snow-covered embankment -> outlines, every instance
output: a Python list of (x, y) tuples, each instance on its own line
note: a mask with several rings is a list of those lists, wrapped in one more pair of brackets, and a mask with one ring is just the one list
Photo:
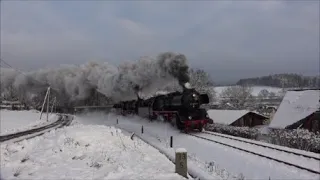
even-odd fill
[(135, 138), (131, 141), (130, 136), (123, 135), (120, 130), (113, 127), (94, 125), (75, 125), (61, 129), (55, 130), (38, 137), (13, 144), (1, 144), (1, 170), (2, 178), (9, 179), (83, 179), (173, 179), (185, 179), (174, 173), (175, 169), (173, 164), (162, 154), (157, 150), (140, 140)]
[(50, 124), (58, 120), (59, 116), (55, 114), (51, 114), (49, 115), (49, 119), (50, 120), (46, 121), (46, 114), (43, 114), (41, 120), (40, 119), (40, 112), (35, 110), (31, 110), (27, 111), (28, 110), (18, 111), (4, 110), (0, 110), (0, 114), (1, 130), (0, 134), (1, 136), (18, 132), (32, 129)]

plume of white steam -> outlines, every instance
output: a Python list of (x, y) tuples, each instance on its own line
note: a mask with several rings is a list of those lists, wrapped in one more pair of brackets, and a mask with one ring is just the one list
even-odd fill
[(94, 89), (115, 101), (136, 99), (137, 90), (143, 93), (152, 93), (169, 82), (176, 80), (181, 85), (189, 81), (188, 68), (186, 57), (183, 55), (170, 52), (160, 54), (157, 58), (144, 57), (136, 62), (122, 64), (118, 67), (113, 66), (108, 63), (104, 63), (90, 62), (86, 64), (78, 66), (72, 65), (66, 65), (53, 69), (42, 69), (37, 71), (21, 74), (16, 73), (14, 70), (5, 70), (1, 69), (1, 85), (5, 88), (11, 84), (17, 89), (33, 92), (43, 91), (49, 86), (56, 90), (62, 100), (70, 102), (90, 98), (90, 92)]
[(19, 73), (14, 70), (9, 68), (1, 68), (0, 74), (1, 86), (1, 90), (5, 90), (3, 89), (13, 85), (13, 83), (18, 74)]

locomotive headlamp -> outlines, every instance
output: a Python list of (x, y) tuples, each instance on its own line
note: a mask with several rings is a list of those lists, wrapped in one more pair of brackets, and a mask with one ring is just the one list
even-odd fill
[(188, 117), (191, 121), (192, 117), (191, 116)]
[(196, 97), (196, 94), (194, 94), (191, 96)]

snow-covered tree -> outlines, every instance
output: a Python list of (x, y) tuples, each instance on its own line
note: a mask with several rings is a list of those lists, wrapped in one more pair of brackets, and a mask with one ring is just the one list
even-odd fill
[(4, 89), (3, 90), (2, 95), (4, 100), (13, 101), (19, 100), (18, 99), (18, 97), (16, 89), (12, 86), (14, 85), (9, 85)]
[(270, 94), (268, 90), (264, 89), (260, 91), (258, 95), (258, 98), (263, 99), (267, 98), (269, 95)]
[(270, 92), (269, 95), (270, 98), (274, 98), (276, 95), (276, 93), (272, 92)]
[(195, 88), (198, 92), (202, 93), (206, 93), (209, 95), (210, 101), (210, 102), (215, 101), (216, 97), (216, 92), (215, 92), (213, 87), (213, 83), (211, 79), (209, 74), (203, 70), (199, 69), (190, 69), (189, 73), (190, 77), (190, 82), (191, 86)]
[(251, 101), (253, 100), (252, 93), (253, 90), (252, 87), (248, 86), (232, 86), (228, 87), (221, 92), (220, 97), (221, 104), (227, 104), (233, 109), (245, 109), (251, 106), (253, 102)]

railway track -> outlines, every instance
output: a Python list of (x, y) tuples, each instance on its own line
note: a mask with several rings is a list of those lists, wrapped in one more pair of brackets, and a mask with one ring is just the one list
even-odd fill
[(205, 131), (201, 133), (209, 134), (215, 136), (221, 137), (233, 140), (246, 143), (251, 144), (262, 147), (275, 150), (284, 152), (293, 154), (298, 156), (302, 156), (302, 157), (314, 159), (320, 161), (320, 154), (318, 154), (314, 155), (316, 153), (311, 153), (309, 154), (314, 154), (312, 155), (310, 155), (301, 153), (294, 151), (288, 150), (286, 149), (290, 149), (285, 147), (281, 148), (271, 145), (270, 146), (265, 144), (261, 142), (255, 142), (248, 140), (240, 139), (242, 138), (233, 137), (226, 135), (221, 134), (212, 132)]
[[(311, 156), (277, 148), (264, 145), (262, 146), (261, 144), (238, 139), (229, 137), (226, 137), (222, 135), (221, 136), (211, 133), (204, 132), (200, 133), (188, 134), (188, 135), (205, 140), (226, 146), (235, 149), (251, 154), (255, 155), (271, 160), (291, 166), (303, 170), (316, 174), (320, 175), (320, 169), (319, 167), (320, 161), (318, 157)], [(260, 152), (267, 149), (270, 152)], [(293, 159), (288, 160), (289, 155)], [(280, 154), (285, 153), (285, 157)], [(244, 143), (247, 146), (243, 146)]]
[[(0, 136), (0, 142), (2, 143), (11, 140), (21, 137), (30, 135), (35, 134), (40, 135), (46, 132), (45, 130), (50, 129), (55, 127), (58, 128), (69, 125), (71, 122), (66, 115), (59, 115), (59, 119), (53, 123), (48, 125), (32, 129), (24, 131), (11, 134), (2, 136)], [(32, 137), (29, 137), (23, 139), (28, 139), (34, 137), (33, 135)]]

